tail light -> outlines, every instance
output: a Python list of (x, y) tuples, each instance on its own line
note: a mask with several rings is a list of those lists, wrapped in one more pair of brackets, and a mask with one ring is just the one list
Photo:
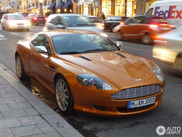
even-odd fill
[(47, 17), (45, 17), (44, 20), (47, 20)]
[(124, 25), (124, 22), (122, 21), (121, 20), (120, 25)]
[(37, 20), (37, 17), (32, 18), (35, 20)]
[(158, 25), (154, 24), (150, 24), (149, 27), (152, 29), (158, 29)]
[(102, 23), (102, 27), (105, 27), (105, 25), (106, 24)]

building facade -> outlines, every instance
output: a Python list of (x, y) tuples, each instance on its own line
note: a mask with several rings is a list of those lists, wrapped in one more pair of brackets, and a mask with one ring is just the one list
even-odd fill
[(134, 16), (140, 14), (144, 14), (144, 13), (153, 2), (158, 1), (156, 0), (0, 0), (0, 7), (1, 11), (18, 12), (39, 13), (46, 15), (46, 14), (59, 13), (76, 13), (80, 14), (97, 16), (101, 17), (102, 13), (103, 14), (107, 17), (108, 16), (127, 16), (129, 17)]

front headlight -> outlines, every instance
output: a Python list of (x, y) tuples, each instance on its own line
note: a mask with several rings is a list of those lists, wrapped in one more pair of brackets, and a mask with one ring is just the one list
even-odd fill
[(26, 21), (25, 24), (25, 26), (30, 26), (30, 21)]
[(11, 27), (12, 26), (16, 26), (16, 23), (13, 21), (8, 21), (8, 25)]
[(164, 76), (162, 70), (156, 65), (152, 65), (154, 66), (151, 66), (152, 71), (154, 72), (160, 81), (164, 81)]
[(93, 75), (89, 74), (81, 73), (83, 74), (78, 74), (76, 78), (78, 81), (80, 83), (85, 86), (90, 87), (90, 86), (94, 86), (98, 89), (107, 90), (111, 90), (112, 88), (110, 85), (103, 80)]

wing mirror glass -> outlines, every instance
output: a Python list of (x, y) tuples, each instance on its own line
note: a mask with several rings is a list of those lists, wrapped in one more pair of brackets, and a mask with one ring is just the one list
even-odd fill
[(35, 49), (36, 47), (35, 52), (42, 53), (47, 53), (47, 48), (46, 50), (45, 46), (36, 46)]
[(61, 29), (65, 29), (66, 28), (62, 25), (58, 24), (57, 27), (57, 28)]
[(116, 46), (120, 48), (121, 50), (123, 46), (123, 42), (119, 41), (116, 41)]

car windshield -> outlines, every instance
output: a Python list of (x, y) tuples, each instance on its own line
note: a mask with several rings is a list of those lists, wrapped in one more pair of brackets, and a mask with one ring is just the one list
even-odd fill
[(105, 20), (121, 20), (121, 17), (117, 16), (112, 16), (110, 17), (109, 17)]
[(112, 51), (119, 50), (119, 49), (115, 44), (105, 37), (101, 36), (102, 35), (92, 34), (65, 34), (67, 35), (63, 35), (53, 36), (52, 39), (55, 51), (59, 54), (71, 54), (88, 53), (97, 52), (108, 51)]
[(94, 25), (93, 22), (92, 24), (88, 17), (82, 16), (64, 16), (63, 18), (68, 26), (69, 27), (74, 27), (85, 26), (89, 26)]
[(25, 19), (24, 16), (20, 15), (8, 15), (8, 20), (21, 20)]

